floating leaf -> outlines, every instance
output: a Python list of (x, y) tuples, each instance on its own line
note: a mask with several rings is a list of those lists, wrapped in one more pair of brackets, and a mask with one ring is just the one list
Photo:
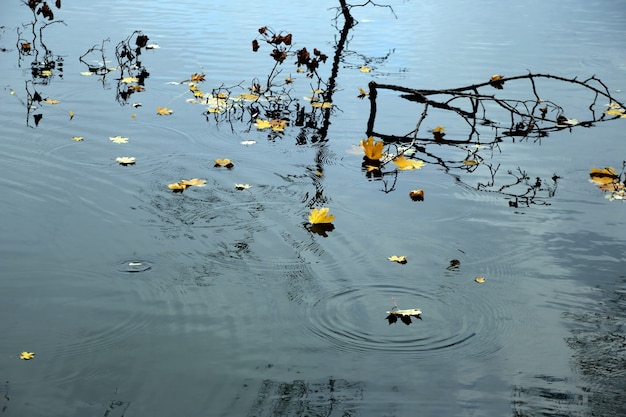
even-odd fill
[(312, 225), (319, 224), (323, 224), (332, 223), (335, 217), (334, 215), (328, 215), (329, 208), (313, 208), (310, 213), (309, 217), (309, 221)]
[(219, 158), (215, 160), (215, 167), (222, 167), (231, 168), (235, 165), (228, 159), (221, 159)]
[(180, 183), (170, 183), (172, 184), (168, 184), (168, 188), (173, 191), (176, 192), (181, 192), (187, 188), (187, 185), (184, 185)]
[(40, 75), (44, 77), (48, 77), (52, 76), (52, 71), (48, 69), (47, 69), (40, 71)]
[(619, 177), (614, 168), (610, 167), (605, 168), (601, 169), (593, 167), (590, 171), (590, 181), (600, 185), (603, 184), (607, 184), (612, 183), (619, 179)]
[(360, 71), (364, 73), (368, 73), (371, 72), (371, 68), (370, 68), (366, 66), (361, 66), (360, 69)]
[(49, 104), (59, 104), (60, 102), (60, 101), (56, 99), (47, 98), (43, 100), (45, 102)]
[(294, 79), (290, 77), (286, 77), (285, 80), (286, 83), (289, 84), (293, 83), (294, 81)]
[(256, 141), (252, 140), (244, 140), (246, 141), (241, 141), (241, 144), (244, 145), (251, 145), (256, 144)]
[(77, 136), (70, 138), (74, 141), (83, 141), (83, 137), (82, 136), (80, 137)]
[(134, 103), (131, 105), (135, 108), (137, 108), (142, 106), (142, 103)]
[(75, 114), (71, 109), (69, 112), (70, 120), (72, 120), (75, 115)]
[(426, 164), (420, 160), (411, 159), (407, 160), (403, 155), (399, 155), (392, 160), (399, 168), (401, 170), (409, 170), (420, 169)]
[(122, 84), (123, 83), (128, 83), (128, 84), (137, 82), (140, 80), (136, 77), (125, 77), (121, 79)]
[(257, 129), (263, 129), (271, 127), (271, 124), (269, 120), (267, 120), (257, 119), (256, 123), (254, 124)]
[(361, 99), (362, 99), (370, 94), (362, 88), (359, 88), (359, 95), (357, 97)]
[(406, 264), (407, 262), (407, 257), (403, 255), (402, 256), (398, 256), (395, 255), (388, 257), (388, 260), (392, 262), (396, 262), (402, 264)]
[(133, 114), (130, 115), (131, 119), (135, 120), (137, 116), (134, 112)]
[(251, 185), (247, 184), (235, 184), (235, 188), (238, 190), (243, 190), (251, 188)]
[(324, 102), (316, 101), (312, 101), (311, 103), (312, 107), (319, 108), (330, 108), (334, 105), (330, 102)]
[(148, 44), (144, 47), (149, 50), (152, 49), (158, 49), (161, 47), (158, 44), (154, 43), (150, 44)]
[(364, 151), (366, 159), (377, 161), (383, 157), (383, 153), (384, 144), (382, 141), (378, 141), (374, 142), (374, 138), (371, 136), (366, 140), (361, 140), (360, 144)]
[(121, 144), (128, 143), (129, 139), (130, 138), (125, 137), (117, 136), (115, 137), (109, 137), (110, 140), (115, 143)]
[(25, 360), (30, 360), (34, 358), (35, 354), (36, 353), (31, 352), (27, 352), (25, 351), (20, 353), (20, 359)]
[(424, 190), (420, 189), (418, 190), (413, 190), (409, 192), (409, 194), (410, 198), (414, 201), (423, 201), (424, 199)]
[(490, 81), (499, 81), (503, 79), (504, 77), (501, 75), (495, 74), (490, 77)]
[(421, 314), (422, 314), (421, 310), (417, 309), (405, 309), (401, 310), (396, 308), (391, 311), (387, 311), (388, 316), (386, 318), (390, 325), (396, 323), (398, 318), (400, 318), (402, 322), (409, 326), (412, 322), (411, 317), (415, 317), (422, 320)]
[(480, 283), (484, 283), (486, 281), (484, 277), (476, 277), (474, 280), (475, 282)]
[(205, 74), (200, 74), (194, 73), (191, 77), (191, 81), (196, 82), (201, 82), (205, 80)]
[(116, 157), (116, 162), (123, 166), (131, 165), (135, 164), (136, 160), (136, 158), (134, 157), (118, 157), (117, 159)]
[(174, 110), (168, 109), (165, 107), (157, 107), (157, 114), (160, 115), (170, 115), (174, 112), (172, 111)]
[(479, 161), (477, 160), (465, 160), (464, 159), (463, 164), (467, 166), (471, 166), (478, 165), (479, 163)]
[(205, 185), (207, 181), (202, 179), (194, 178), (190, 180), (181, 180), (179, 183), (179, 184), (187, 186), (203, 186)]
[(445, 129), (445, 127), (443, 126), (438, 126), (433, 129), (433, 133), (443, 133)]

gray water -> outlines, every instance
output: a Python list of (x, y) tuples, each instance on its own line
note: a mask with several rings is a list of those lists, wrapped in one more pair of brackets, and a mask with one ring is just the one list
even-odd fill
[[(365, 172), (359, 142), (365, 138), (371, 103), (356, 96), (372, 82), (422, 89), (452, 88), (488, 81), (491, 75), (551, 74), (583, 80), (595, 75), (621, 103), (626, 86), (626, 2), (596, 1), (502, 3), (493, 1), (392, 2), (393, 9), (370, 6), (351, 9), (358, 24), (351, 29), (339, 63), (328, 130), (288, 126), (283, 134), (257, 130), (248, 117), (237, 120), (204, 113), (207, 106), (188, 103), (190, 74), (205, 73), (202, 90), (240, 85), (243, 93), (255, 77), (262, 81), (274, 66), (266, 44), (255, 54), (249, 45), (263, 25), (292, 35), (297, 47), (317, 48), (330, 57), (318, 72), (328, 79), (343, 19), (334, 20), (337, 2), (180, 2), (118, 1), (64, 2), (52, 24), (17, 0), (4, 0), (0, 7), (1, 138), (0, 215), (0, 371), (2, 415), (10, 416), (503, 416), (607, 416), (624, 414), (626, 285), (625, 204), (588, 182), (591, 167), (615, 167), (619, 174), (626, 155), (623, 118), (554, 131), (542, 138), (494, 137), (493, 129), (481, 127), (482, 162), (473, 170), (460, 163), (474, 142), (456, 146), (424, 141), (424, 169), (373, 177)], [(116, 67), (115, 46), (139, 30), (160, 48), (141, 52), (141, 63), (148, 72), (143, 90), (125, 100), (119, 96), (119, 69), (105, 75), (82, 76), (89, 66)], [(423, 108), (391, 91), (379, 92), (375, 131), (400, 136), (414, 129)], [(570, 83), (545, 80), (538, 84), (542, 98), (560, 104), (567, 117), (589, 120), (593, 94)], [(442, 124), (449, 139), (467, 139), (467, 126), (452, 114), (431, 110), (420, 126), (420, 137)], [(327, 206), (336, 217), (326, 237), (308, 230), (310, 208)], [(312, 86), (288, 58), (281, 75), (295, 78), (291, 96), (304, 106)], [(523, 173), (548, 185), (531, 200), (506, 187)], [(394, 298), (400, 308), (421, 308), (423, 320), (389, 325), (385, 318)], [(189, 177), (207, 179), (207, 185), (173, 193), (166, 185)], [(510, 82), (498, 95), (528, 99), (528, 85)], [(50, 75), (33, 74), (32, 63), (55, 62)], [(412, 189), (425, 189), (425, 201), (413, 203), (407, 194)], [(214, 168), (216, 157), (234, 160), (234, 169)], [(136, 165), (120, 166), (115, 160), (124, 155), (137, 157)], [(27, 101), (35, 91), (59, 104)], [(99, 63), (100, 51), (78, 59), (94, 46), (103, 49), (107, 63)], [(390, 255), (407, 255), (405, 266), (387, 261)], [(609, 104), (600, 98), (594, 109), (599, 117)], [(20, 50), (21, 40), (35, 40), (29, 53)], [(157, 116), (157, 106), (174, 110), (171, 116)], [(19, 360), (22, 350), (36, 353), (31, 361)], [(112, 143), (108, 137), (129, 137), (127, 144)], [(235, 190), (234, 183), (249, 183), (250, 190)]]

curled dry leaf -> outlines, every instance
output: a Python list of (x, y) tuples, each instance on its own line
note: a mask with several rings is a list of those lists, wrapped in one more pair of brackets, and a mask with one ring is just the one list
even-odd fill
[(116, 157), (116, 162), (123, 166), (132, 165), (134, 165), (136, 161), (136, 158), (134, 157), (118, 157), (117, 159)]
[(407, 262), (407, 257), (403, 255), (402, 256), (398, 256), (395, 255), (388, 257), (388, 260), (392, 262), (396, 262), (402, 264), (406, 264)]
[(234, 167), (234, 165), (230, 159), (223, 159), (219, 158), (215, 160), (215, 167), (221, 167), (230, 168)]
[(423, 201), (424, 199), (424, 190), (420, 189), (418, 190), (413, 190), (409, 192), (409, 194), (410, 198), (414, 201)]

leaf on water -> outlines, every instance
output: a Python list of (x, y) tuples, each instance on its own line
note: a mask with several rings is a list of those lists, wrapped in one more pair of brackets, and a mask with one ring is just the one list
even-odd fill
[(251, 188), (251, 185), (247, 184), (235, 184), (235, 188), (238, 190), (243, 190)]
[(154, 43), (150, 44), (148, 44), (144, 47), (149, 50), (150, 49), (158, 49), (161, 47), (158, 44)]
[(174, 192), (180, 192), (184, 191), (187, 187), (187, 186), (180, 183), (170, 183), (172, 184), (168, 184), (168, 188)]
[(120, 165), (125, 166), (130, 165), (134, 165), (136, 161), (136, 158), (134, 157), (117, 157), (116, 160)]
[(91, 76), (95, 73), (94, 72), (88, 71), (83, 71), (85, 72), (80, 72), (80, 75), (83, 76)]
[(311, 103), (312, 107), (319, 108), (330, 108), (334, 105), (330, 102), (324, 102), (316, 101), (312, 101)]
[(135, 108), (137, 108), (142, 106), (142, 103), (134, 103), (131, 105)]
[(72, 137), (71, 140), (76, 141), (83, 141), (84, 138), (81, 136), (82, 137), (74, 136), (76, 137)]
[(398, 256), (395, 255), (388, 257), (388, 260), (392, 262), (396, 262), (402, 264), (406, 264), (407, 262), (407, 257), (403, 255), (402, 256)]
[(360, 71), (364, 73), (368, 73), (371, 72), (371, 68), (370, 68), (366, 66), (361, 66), (360, 69)]
[(256, 141), (252, 140), (244, 140), (246, 141), (241, 141), (241, 144), (244, 145), (251, 145), (256, 144)]
[(325, 224), (332, 223), (335, 217), (334, 215), (328, 215), (329, 208), (313, 208), (310, 213), (309, 217), (309, 221), (312, 225), (319, 224)]
[(410, 198), (414, 201), (423, 201), (424, 199), (424, 190), (420, 189), (418, 190), (413, 190), (409, 192), (409, 194)]
[(438, 126), (433, 129), (433, 133), (443, 133), (445, 131), (445, 127), (443, 126)]
[(475, 282), (480, 283), (484, 283), (486, 281), (484, 277), (476, 277), (474, 280)]
[(360, 144), (364, 151), (366, 158), (370, 160), (376, 161), (380, 160), (383, 156), (384, 143), (382, 141), (378, 141), (374, 142), (374, 138), (371, 136), (366, 140), (361, 140)]
[(259, 95), (250, 93), (242, 93), (237, 96), (236, 99), (243, 100), (251, 101), (255, 101), (259, 99)]
[(43, 77), (48, 77), (52, 76), (52, 71), (48, 69), (40, 71), (40, 75)]
[(27, 352), (25, 351), (20, 353), (20, 359), (25, 360), (30, 360), (34, 358), (35, 354), (36, 353), (31, 352)]
[(471, 166), (478, 165), (479, 163), (479, 161), (477, 160), (465, 160), (464, 159), (463, 164), (467, 166)]
[(601, 169), (595, 167), (590, 170), (590, 181), (600, 185), (605, 184), (613, 183), (614, 181), (619, 179), (619, 175), (616, 173), (614, 168), (608, 167)]
[(361, 88), (359, 88), (359, 95), (356, 97), (362, 99), (370, 94), (368, 92)]
[(205, 75), (203, 72), (202, 74), (194, 73), (191, 77), (191, 81), (196, 82), (201, 82), (205, 81)]
[(70, 120), (72, 120), (75, 115), (75, 114), (71, 109), (69, 112)]
[(133, 113), (130, 115), (131, 119), (135, 120), (137, 116), (135, 113)]
[(503, 79), (504, 77), (501, 75), (497, 74), (490, 76), (490, 81), (499, 81)]
[(263, 129), (271, 127), (271, 124), (269, 120), (267, 120), (257, 119), (255, 124), (254, 124), (257, 129)]
[(230, 168), (234, 167), (234, 165), (231, 160), (218, 158), (218, 159), (215, 160), (215, 167), (221, 167)]
[(207, 181), (202, 179), (194, 178), (193, 179), (187, 180), (182, 180), (178, 183), (187, 186), (205, 186), (205, 185)]
[(123, 83), (127, 83), (128, 84), (137, 82), (140, 80), (136, 77), (125, 77), (121, 79), (122, 84)]
[(399, 155), (392, 160), (399, 168), (401, 170), (409, 170), (420, 169), (426, 164), (420, 160), (411, 159), (407, 160), (403, 155)]
[(294, 79), (290, 77), (286, 77), (285, 80), (286, 83), (289, 84), (293, 83), (294, 81)]
[(109, 137), (109, 138), (112, 142), (120, 144), (124, 144), (129, 142), (129, 138), (125, 137), (122, 137), (118, 135), (119, 136), (113, 137)]
[(287, 120), (275, 119), (267, 120), (257, 119), (256, 123), (254, 124), (257, 129), (263, 129), (270, 128), (274, 131), (284, 131), (287, 124)]
[(165, 107), (157, 107), (157, 114), (160, 115), (170, 115), (174, 112), (172, 111), (174, 110), (168, 109)]
[(47, 98), (43, 100), (45, 103), (52, 104), (59, 104), (60, 102), (60, 101), (56, 99)]

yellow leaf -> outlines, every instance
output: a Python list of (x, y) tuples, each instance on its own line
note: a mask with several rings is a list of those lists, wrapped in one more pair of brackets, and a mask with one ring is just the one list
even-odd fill
[(363, 89), (361, 88), (359, 88), (359, 91), (360, 95), (365, 96), (369, 95), (369, 93)]
[(59, 104), (60, 102), (60, 101), (56, 99), (47, 98), (43, 101), (49, 104)]
[(34, 358), (35, 354), (33, 352), (29, 352), (23, 351), (25, 352), (21, 352), (20, 359), (25, 360), (29, 360)]
[(238, 190), (243, 190), (251, 188), (251, 185), (247, 184), (235, 184), (235, 188)]
[(267, 120), (257, 119), (256, 123), (254, 124), (257, 129), (263, 129), (268, 128), (272, 126), (269, 120)]
[(392, 160), (398, 166), (400, 170), (408, 170), (421, 169), (425, 165), (424, 161), (412, 159), (408, 160), (403, 155), (399, 155)]
[(256, 101), (259, 97), (259, 95), (250, 93), (242, 93), (235, 98), (240, 99), (251, 101)]
[(314, 225), (315, 224), (323, 224), (332, 223), (332, 222), (336, 216), (328, 214), (329, 208), (315, 208), (311, 210), (309, 217), (309, 222)]
[(121, 79), (122, 84), (123, 83), (134, 83), (139, 81), (140, 80), (136, 77), (125, 77)]
[(286, 83), (289, 84), (293, 83), (294, 81), (294, 79), (290, 77), (286, 77), (285, 80)]
[(117, 159), (116, 157), (116, 162), (123, 166), (131, 165), (135, 164), (136, 160), (136, 158), (134, 157), (118, 157)]
[(595, 167), (590, 170), (590, 181), (591, 181), (599, 185), (604, 184), (609, 184), (614, 182), (620, 178), (615, 171), (615, 168), (609, 167), (603, 169), (595, 168)]
[(213, 107), (209, 107), (208, 109), (207, 107), (207, 112), (212, 113), (220, 113), (224, 110), (222, 109)]
[(228, 93), (220, 92), (222, 93), (218, 93), (217, 98), (220, 99), (224, 100), (228, 98)]
[(334, 105), (330, 102), (319, 102), (315, 101), (317, 102), (311, 102), (312, 107), (319, 108), (330, 108)]
[(201, 82), (205, 80), (205, 74), (199, 74), (195, 73), (191, 76), (191, 80), (195, 82)]
[(194, 178), (190, 180), (183, 180), (178, 183), (185, 186), (203, 186), (205, 185), (207, 181), (202, 179)]
[(503, 79), (504, 77), (502, 75), (494, 74), (496, 75), (492, 75), (490, 79), (492, 81), (499, 81)]
[(73, 139), (71, 140), (76, 141), (83, 141), (83, 137), (80, 137), (76, 136), (71, 138)]
[(381, 141), (374, 142), (374, 138), (371, 136), (366, 140), (361, 140), (360, 144), (363, 148), (366, 158), (372, 160), (379, 160), (382, 158), (383, 154), (384, 143)]
[(235, 165), (228, 159), (219, 159), (219, 158), (215, 160), (215, 167), (222, 167), (231, 168)]
[(75, 115), (75, 114), (71, 109), (69, 112), (70, 120), (72, 120)]
[(463, 163), (464, 165), (469, 166), (478, 165), (479, 163), (479, 161), (477, 160), (464, 160)]
[(115, 143), (121, 144), (128, 143), (129, 139), (129, 138), (118, 136), (114, 137), (109, 137), (110, 140)]
[(52, 71), (47, 69), (46, 70), (42, 70), (40, 74), (44, 77), (48, 77), (52, 75)]
[(625, 114), (624, 109), (618, 108), (612, 108), (610, 109), (605, 111), (604, 113), (608, 115), (617, 115), (622, 116)]
[(174, 112), (172, 111), (174, 110), (168, 109), (165, 107), (157, 107), (157, 114), (160, 115), (170, 115)]
[(131, 114), (130, 116), (133, 120), (137, 118), (135, 117), (137, 117), (135, 113)]
[(269, 121), (269, 122), (273, 131), (284, 131), (285, 128), (287, 124), (287, 120), (274, 119)]
[(367, 73), (371, 72), (371, 68), (365, 66), (361, 66), (360, 69), (361, 72), (366, 73)]
[(396, 262), (402, 264), (406, 264), (407, 262), (407, 257), (403, 255), (404, 256), (398, 256), (395, 255), (388, 257), (388, 260), (394, 262)]
[(483, 283), (485, 282), (485, 278), (483, 277), (476, 277), (474, 281), (478, 283)]
[(445, 129), (445, 127), (443, 126), (438, 126), (433, 129), (433, 133), (443, 133)]
[(183, 184), (179, 183), (170, 183), (172, 184), (168, 184), (168, 188), (173, 191), (176, 192), (182, 192), (185, 188), (186, 190), (187, 186)]

